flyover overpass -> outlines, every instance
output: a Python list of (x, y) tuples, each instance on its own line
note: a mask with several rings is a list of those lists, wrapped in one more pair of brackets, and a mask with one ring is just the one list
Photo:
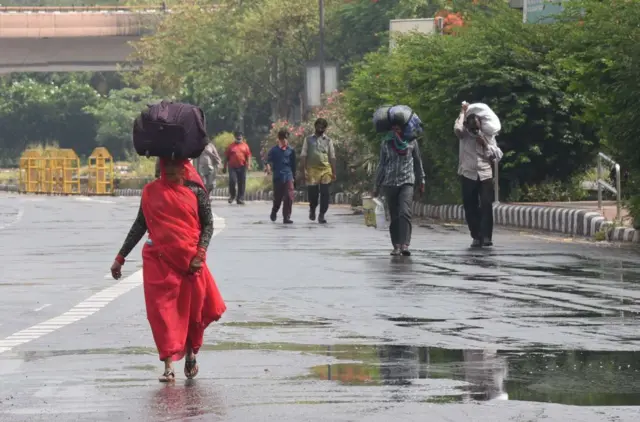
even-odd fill
[(169, 10), (162, 7), (107, 7), (0, 7), (0, 74), (16, 72), (97, 71), (116, 70), (119, 63), (125, 62), (133, 50), (129, 43), (152, 31)]

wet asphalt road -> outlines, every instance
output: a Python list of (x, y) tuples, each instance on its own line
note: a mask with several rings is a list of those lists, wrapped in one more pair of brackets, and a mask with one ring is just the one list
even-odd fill
[[(214, 201), (214, 212), (225, 220), (225, 228), (213, 239), (208, 259), (229, 308), (222, 321), (209, 329), (199, 359), (201, 371), (195, 382), (186, 383), (180, 370), (175, 386), (160, 385), (156, 380), (161, 371), (145, 315), (140, 286), (118, 297), (92, 315), (0, 353), (0, 421), (155, 421), (184, 420), (215, 421), (481, 421), (640, 421), (640, 365), (639, 302), (640, 256), (636, 250), (498, 230), (492, 250), (469, 250), (469, 238), (463, 227), (431, 225), (414, 229), (413, 257), (390, 258), (387, 234), (368, 228), (346, 208), (332, 208), (327, 227), (307, 221), (304, 206), (294, 208), (294, 226), (268, 222), (268, 204), (252, 203), (242, 207)], [(112, 260), (136, 214), (139, 198), (56, 198), (0, 195), (0, 349), (8, 336), (62, 314), (115, 282), (106, 276)], [(128, 260), (124, 275), (134, 280), (141, 265), (139, 247)]]

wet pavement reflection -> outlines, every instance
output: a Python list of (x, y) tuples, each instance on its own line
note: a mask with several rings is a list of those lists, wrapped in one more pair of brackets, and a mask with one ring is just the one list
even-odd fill
[(212, 419), (223, 419), (227, 413), (224, 404), (219, 398), (219, 394), (216, 389), (198, 382), (197, 380), (187, 380), (184, 384), (180, 385), (170, 384), (164, 385), (157, 389), (150, 399), (149, 406), (153, 411), (152, 414), (153, 419), (159, 421), (167, 421), (185, 418), (192, 418), (205, 415)]
[[(212, 242), (209, 255), (213, 272), (229, 307), (226, 315), (208, 331), (198, 359), (201, 368), (197, 380), (187, 382), (178, 363), (176, 385), (160, 385), (156, 378), (162, 373), (146, 318), (141, 287), (128, 292), (86, 319), (68, 325), (0, 354), (0, 421), (259, 421), (423, 421), (428, 413), (430, 421), (639, 421), (640, 413), (640, 254), (634, 249), (549, 240), (525, 233), (498, 230), (494, 249), (470, 250), (465, 227), (430, 225), (415, 230), (412, 257), (390, 257), (387, 235), (367, 228), (346, 209), (334, 207), (327, 226), (304, 221), (305, 207), (295, 207), (296, 225), (285, 226), (268, 221), (269, 204), (255, 203), (240, 207), (214, 202), (214, 212), (225, 219), (226, 227)], [(139, 198), (104, 199), (0, 197), (0, 273), (0, 339), (59, 315), (114, 282), (107, 275), (113, 251), (117, 251), (137, 211)], [(140, 270), (139, 249), (127, 261), (125, 277)]]
[(348, 385), (389, 385), (409, 388), (420, 388), (422, 379), (443, 379), (465, 381), (466, 385), (456, 387), (458, 394), (450, 394), (444, 397), (448, 401), (483, 400), (514, 400), (587, 406), (640, 406), (640, 352), (541, 351), (509, 352), (482, 350), (453, 350), (423, 347), (391, 345), (327, 347), (331, 354), (358, 362), (340, 363), (323, 365), (312, 368), (312, 375), (320, 379), (336, 381)]

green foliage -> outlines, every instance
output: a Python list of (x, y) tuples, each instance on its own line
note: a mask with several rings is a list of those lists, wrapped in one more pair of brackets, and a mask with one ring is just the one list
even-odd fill
[[(571, 86), (572, 91), (589, 98), (590, 106), (583, 114), (582, 118), (599, 126), (602, 138), (606, 140), (606, 147), (615, 160), (619, 162), (623, 169), (631, 169), (633, 182), (640, 177), (640, 149), (637, 145), (640, 128), (640, 119), (638, 119), (638, 99), (640, 95), (640, 45), (639, 41), (640, 37), (640, 8), (637, 1), (602, 2), (595, 0), (577, 0), (566, 3), (567, 11), (563, 31), (568, 34), (564, 49), (558, 52), (558, 62), (573, 75), (574, 82)], [(634, 206), (636, 199), (632, 199), (630, 210), (636, 221), (640, 221), (640, 207)], [(640, 184), (631, 184), (626, 190), (633, 196), (640, 195)]]
[(464, 14), (471, 24), (453, 36), (412, 35), (401, 38), (398, 47), (391, 53), (382, 52), (370, 54), (354, 74), (347, 96), (350, 114), (362, 132), (376, 145), (380, 138), (374, 133), (371, 118), (373, 110), (384, 104), (406, 104), (414, 108), (425, 123), (426, 138), (422, 143), (427, 178), (428, 200), (433, 201), (457, 201), (459, 197), (458, 181), (456, 177), (458, 144), (452, 128), (462, 101), (488, 103), (502, 120), (503, 128), (498, 141), (505, 154), (500, 172), (502, 192), (507, 195), (513, 186), (545, 183), (550, 180), (566, 180), (574, 174), (583, 172), (597, 151), (598, 142), (591, 128), (573, 117), (582, 113), (586, 105), (584, 97), (576, 93), (567, 93), (572, 75), (555, 65), (551, 53), (563, 40), (551, 25), (523, 25), (519, 14), (500, 2), (485, 10), (486, 5), (470, 6)]
[(85, 106), (84, 111), (96, 119), (98, 126), (95, 142), (97, 145), (106, 147), (114, 157), (122, 157), (132, 148), (132, 127), (134, 118), (152, 102), (152, 90), (148, 87), (136, 88), (127, 88), (120, 90), (112, 90), (107, 97), (101, 98), (94, 106)]
[[(305, 63), (315, 55), (315, 38), (317, 31), (317, 2), (313, 0), (271, 0), (244, 3), (239, 7), (236, 1), (222, 1), (216, 11), (193, 5), (181, 5), (174, 8), (174, 12), (165, 19), (154, 34), (135, 44), (136, 57), (144, 62), (144, 67), (135, 79), (141, 83), (154, 82), (155, 87), (168, 94), (178, 94), (182, 97), (191, 97), (199, 104), (206, 104), (228, 118), (242, 122), (249, 106), (252, 102), (268, 109), (278, 117), (287, 116), (304, 88)], [(328, 6), (338, 0), (326, 1)]]
[(136, 177), (148, 179), (153, 179), (155, 175), (156, 161), (156, 157), (149, 157), (149, 158), (140, 156), (134, 153), (128, 152), (126, 156), (129, 163), (129, 169), (127, 177)]
[(638, 230), (640, 230), (640, 195), (635, 195), (627, 202), (627, 206), (630, 214), (633, 218), (633, 227)]
[(582, 177), (577, 177), (567, 181), (550, 180), (534, 185), (525, 185), (521, 187), (520, 196), (510, 198), (514, 202), (543, 202), (578, 201), (585, 200), (588, 195), (587, 191), (581, 187)]
[(233, 133), (229, 132), (223, 132), (215, 136), (213, 142), (217, 150), (221, 156), (228, 147), (230, 145), (234, 142), (234, 137)]
[(94, 105), (98, 100), (98, 95), (89, 84), (71, 79), (59, 85), (40, 83), (29, 78), (17, 81), (1, 80), (0, 85), (0, 128), (0, 147), (5, 164), (14, 159), (31, 143), (47, 143), (56, 139), (62, 148), (74, 148), (79, 155), (90, 153), (95, 132), (95, 121), (82, 110), (87, 105)]

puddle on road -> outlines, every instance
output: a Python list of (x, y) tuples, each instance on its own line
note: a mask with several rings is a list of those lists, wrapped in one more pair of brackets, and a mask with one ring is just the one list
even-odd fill
[(322, 327), (332, 325), (332, 322), (319, 320), (309, 321), (286, 319), (277, 319), (269, 321), (237, 321), (225, 322), (218, 324), (222, 326), (246, 328), (254, 328), (258, 329), (263, 328), (274, 328), (278, 327), (283, 328), (300, 328), (305, 327), (309, 328), (318, 327)]
[(458, 396), (450, 395), (429, 399), (435, 402), (452, 402), (467, 399), (480, 400), (503, 399), (587, 406), (619, 406), (640, 405), (640, 352), (545, 351), (541, 350), (525, 352), (495, 352), (479, 350), (456, 350), (409, 346), (385, 346), (325, 346), (322, 353), (352, 362), (322, 365), (311, 368), (311, 378), (335, 381), (345, 385), (402, 386), (409, 388), (419, 388), (428, 379), (443, 379), (468, 382), (468, 386), (456, 388), (461, 392)]

